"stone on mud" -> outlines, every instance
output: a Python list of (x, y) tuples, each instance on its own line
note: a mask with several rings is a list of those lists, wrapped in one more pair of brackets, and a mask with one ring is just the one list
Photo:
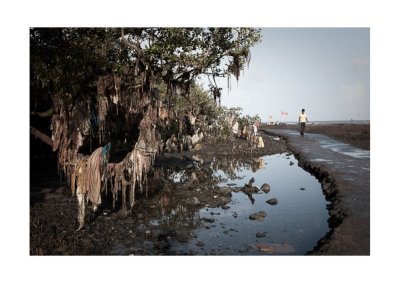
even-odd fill
[(256, 235), (257, 238), (261, 238), (266, 236), (266, 232), (257, 232)]
[(261, 187), (261, 189), (264, 193), (268, 193), (270, 190), (270, 185), (268, 183), (264, 183)]
[(272, 198), (268, 200), (265, 202), (271, 205), (277, 205), (278, 203), (278, 202), (277, 198)]
[(216, 221), (214, 220), (216, 219), (210, 218), (203, 217), (202, 220), (208, 223), (212, 223)]
[(263, 211), (259, 211), (259, 212), (254, 213), (249, 216), (249, 219), (252, 220), (256, 220), (260, 221), (264, 219), (266, 217), (267, 213)]

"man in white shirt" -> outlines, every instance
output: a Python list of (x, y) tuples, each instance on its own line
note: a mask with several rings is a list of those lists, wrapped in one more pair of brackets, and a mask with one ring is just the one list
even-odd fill
[(306, 122), (308, 122), (308, 119), (306, 114), (305, 113), (305, 109), (302, 109), (302, 113), (299, 116), (300, 133), (303, 137), (304, 135), (304, 133)]

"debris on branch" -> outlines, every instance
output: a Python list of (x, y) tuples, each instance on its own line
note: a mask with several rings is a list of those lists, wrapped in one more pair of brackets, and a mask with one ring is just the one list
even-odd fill
[[(165, 152), (189, 150), (203, 139), (216, 140), (232, 135), (234, 129), (236, 137), (241, 127), (238, 117), (230, 116), (214, 104), (209, 103), (210, 99), (206, 92), (196, 85), (196, 78), (203, 74), (229, 78), (231, 74), (238, 78), (245, 63), (249, 61), (250, 47), (260, 41), (260, 30), (249, 28), (124, 28), (120, 29), (72, 28), (34, 28), (30, 30), (31, 48), (31, 99), (33, 103), (51, 103), (51, 139), (31, 126), (31, 133), (50, 146), (57, 154), (59, 173), (64, 176), (78, 200), (78, 230), (83, 227), (85, 215), (85, 201), (90, 201), (94, 209), (101, 203), (101, 193), (111, 188), (114, 207), (120, 190), (122, 195), (122, 208), (127, 209), (126, 197), (129, 191), (129, 207), (132, 211), (135, 204), (135, 192), (147, 192), (147, 179), (152, 170), (155, 158)], [(214, 99), (220, 99), (221, 87), (213, 90)], [(31, 113), (44, 117), (50, 115), (50, 110), (43, 113)], [(114, 157), (117, 153), (126, 155), (122, 160)], [(224, 57), (228, 63), (225, 67), (220, 63)]]

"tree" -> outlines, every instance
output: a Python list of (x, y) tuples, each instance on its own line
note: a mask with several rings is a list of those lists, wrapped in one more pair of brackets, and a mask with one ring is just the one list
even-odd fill
[[(58, 152), (58, 167), (64, 173), (74, 190), (75, 178), (79, 178), (78, 166), (85, 158), (85, 154), (92, 154), (92, 149), (110, 142), (114, 145), (121, 146), (121, 140), (128, 139), (132, 147), (123, 160), (119, 163), (111, 164), (105, 169), (114, 172), (114, 191), (122, 182), (124, 187), (130, 186), (130, 207), (134, 206), (134, 194), (136, 186), (142, 190), (155, 156), (162, 151), (163, 140), (156, 125), (160, 122), (160, 108), (166, 108), (169, 118), (173, 117), (173, 99), (178, 95), (190, 99), (189, 94), (195, 83), (196, 78), (201, 74), (210, 76), (215, 84), (215, 77), (225, 77), (229, 80), (232, 74), (237, 80), (245, 64), (250, 62), (250, 48), (260, 40), (260, 30), (251, 28), (33, 28), (30, 32), (31, 73), (31, 111), (45, 111), (51, 106), (54, 112), (52, 119), (52, 140), (53, 150)], [(165, 91), (160, 90), (160, 85), (165, 85)], [(124, 175), (129, 175), (129, 180), (125, 181)], [(87, 188), (78, 188), (84, 193)]]

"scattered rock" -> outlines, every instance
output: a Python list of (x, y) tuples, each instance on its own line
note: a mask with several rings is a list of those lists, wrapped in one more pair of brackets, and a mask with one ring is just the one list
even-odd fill
[(231, 207), (227, 205), (223, 205), (220, 207), (224, 210), (226, 210), (230, 208)]
[(302, 190), (304, 190), (302, 191), (306, 190), (306, 189), (302, 187), (302, 188), (299, 189)]
[(289, 164), (290, 166), (294, 165), (294, 162), (290, 161)]
[(234, 183), (229, 183), (226, 185), (231, 187), (232, 186), (236, 186), (238, 184)]
[(265, 202), (271, 205), (277, 205), (278, 203), (278, 202), (277, 198), (272, 198), (268, 200)]
[(266, 232), (257, 232), (256, 235), (257, 238), (261, 238), (266, 236)]
[(266, 212), (262, 211), (259, 211), (259, 212), (251, 214), (249, 217), (250, 220), (259, 220), (259, 221), (263, 220), (266, 216), (267, 215)]
[(264, 183), (261, 187), (261, 189), (264, 193), (268, 193), (270, 190), (270, 185), (268, 183)]
[(210, 218), (203, 217), (202, 220), (208, 223), (212, 223), (216, 221), (214, 220), (216, 219)]
[(195, 244), (198, 246), (203, 246), (206, 244), (204, 242), (200, 241), (199, 241)]

